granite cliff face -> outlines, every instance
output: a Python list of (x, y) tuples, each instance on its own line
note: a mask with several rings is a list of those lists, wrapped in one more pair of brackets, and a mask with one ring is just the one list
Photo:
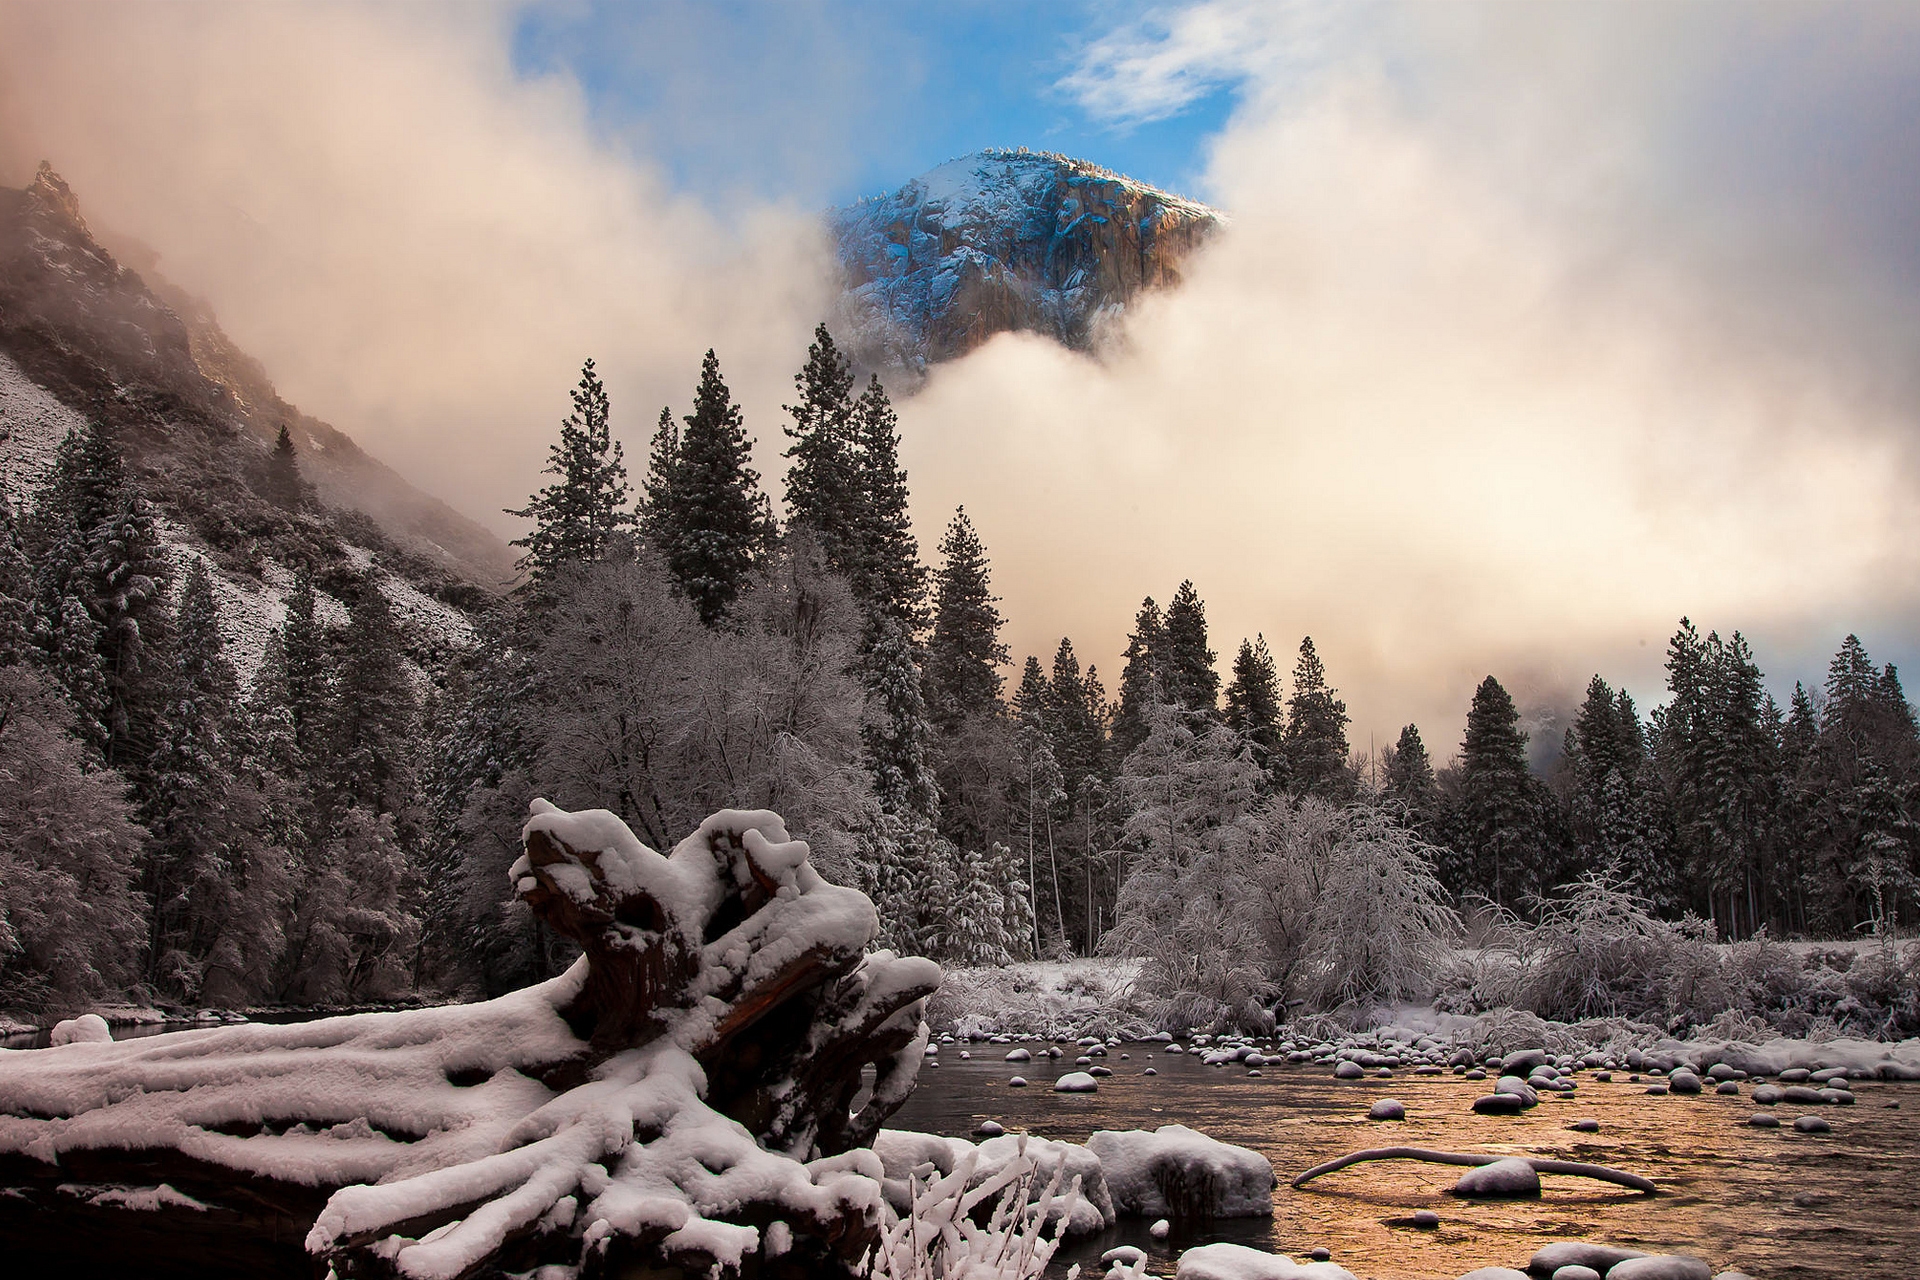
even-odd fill
[(1178, 284), (1182, 262), (1224, 222), (1219, 212), (1071, 158), (1048, 153), (992, 150), (950, 161), (890, 193), (834, 211), (829, 222), (846, 278), (842, 324), (858, 357), (870, 365), (924, 372), (928, 365), (965, 354), (1001, 331), (1035, 331), (1082, 351), (1096, 343), (1102, 320), (1144, 290)]
[(203, 304), (159, 278), (136, 245), (122, 248), (135, 264), (124, 263), (97, 240), (68, 185), (45, 164), (24, 190), (0, 188), (0, 354), (74, 413), (114, 423), (162, 507), (202, 535), (216, 550), (233, 549), (243, 560), (250, 535), (234, 527), (260, 492), (268, 448), (285, 423), (299, 452), (303, 474), (329, 507), (370, 515), (393, 548), (446, 590), (494, 591), (511, 576), (511, 551), (488, 530), (417, 490), (337, 429), (302, 413), (279, 397), (262, 367), (236, 347)]

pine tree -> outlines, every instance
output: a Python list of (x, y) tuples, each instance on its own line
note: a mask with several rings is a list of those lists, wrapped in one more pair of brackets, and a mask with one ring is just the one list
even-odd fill
[(610, 402), (590, 358), (583, 365), (580, 381), (571, 394), (573, 410), (561, 425), (559, 440), (551, 446), (545, 473), (558, 478), (532, 496), (524, 509), (507, 509), (509, 515), (536, 521), (534, 530), (511, 544), (527, 550), (515, 567), (527, 576), (526, 588), (537, 592), (562, 566), (592, 563), (606, 556), (623, 531), (633, 526), (636, 517), (626, 509), (630, 494), (621, 445), (610, 436)]
[(744, 589), (750, 576), (772, 547), (775, 529), (767, 497), (758, 489), (759, 475), (748, 464), (751, 448), (739, 411), (721, 377), (716, 354), (710, 350), (705, 356), (693, 411), (684, 417), (671, 475), (674, 514), (664, 521), (672, 531), (662, 546), (671, 574), (707, 626), (716, 626)]
[(1119, 689), (1119, 701), (1112, 728), (1113, 751), (1123, 759), (1146, 739), (1151, 708), (1167, 696), (1163, 666), (1167, 642), (1165, 623), (1154, 599), (1147, 597), (1136, 615), (1134, 631), (1129, 637)]
[(1385, 769), (1385, 797), (1405, 815), (1408, 825), (1418, 830), (1430, 829), (1437, 815), (1438, 803), (1437, 782), (1430, 757), (1416, 725), (1408, 724), (1401, 731)]
[(1253, 641), (1243, 640), (1233, 664), (1233, 676), (1225, 691), (1225, 723), (1252, 746), (1256, 762), (1266, 771), (1274, 790), (1285, 789), (1288, 768), (1283, 747), (1283, 709), (1276, 667), (1263, 634)]
[(282, 423), (275, 444), (269, 456), (265, 485), (265, 496), (274, 504), (290, 511), (299, 509), (303, 504), (306, 486), (301, 474), (294, 444), (288, 427)]
[(854, 537), (857, 550), (851, 580), (855, 597), (868, 612), (890, 616), (912, 636), (926, 624), (926, 571), (920, 562), (908, 512), (907, 475), (899, 465), (897, 419), (886, 393), (876, 374), (854, 407), (852, 421), (858, 445)]
[(94, 611), (100, 625), (99, 647), (107, 683), (107, 761), (130, 777), (138, 791), (143, 785), (142, 776), (158, 735), (167, 682), (165, 674), (171, 619), (165, 590), (169, 571), (159, 539), (156, 513), (150, 503), (129, 486), (91, 536), (89, 549)]
[(193, 562), (179, 604), (170, 696), (153, 759), (149, 825), (153, 835), (147, 859), (146, 891), (154, 904), (149, 976), (181, 999), (246, 1000), (263, 994), (259, 981), (277, 958), (284, 873), (277, 853), (262, 847), (256, 827), (263, 819), (261, 796), (237, 775), (237, 680), (225, 654), (211, 582), (203, 562)]
[(1165, 620), (1165, 648), (1161, 671), (1168, 696), (1180, 706), (1212, 715), (1217, 712), (1219, 677), (1213, 666), (1216, 654), (1209, 648), (1204, 602), (1200, 599), (1192, 581), (1182, 582), (1167, 610)]
[(783, 430), (792, 442), (783, 455), (792, 460), (786, 479), (786, 500), (790, 524), (811, 528), (831, 569), (852, 581), (858, 578), (862, 539), (859, 527), (862, 502), (858, 435), (852, 393), (855, 377), (823, 321), (817, 326), (805, 366), (794, 376), (798, 404), (783, 406), (794, 422)]
[(882, 618), (875, 621), (860, 666), (869, 701), (861, 732), (867, 763), (875, 782), (875, 793), (884, 812), (914, 824), (929, 825), (938, 820), (939, 792), (926, 756), (931, 728), (910, 643), (903, 628), (893, 619)]
[(303, 761), (316, 761), (324, 751), (324, 737), (332, 703), (332, 666), (327, 635), (317, 613), (318, 601), (310, 573), (303, 572), (297, 577), (294, 591), (287, 597), (285, 621), (279, 634), (286, 709), (291, 720), (296, 744)]
[(376, 815), (398, 814), (412, 804), (410, 746), (418, 712), (414, 692), (403, 666), (400, 639), (386, 595), (372, 577), (368, 577), (350, 604), (328, 725), (329, 782), (336, 813), (352, 805)]
[(1526, 755), (1527, 734), (1519, 728), (1519, 714), (1509, 693), (1490, 675), (1478, 686), (1469, 711), (1458, 774), (1458, 790), (1447, 822), (1458, 851), (1467, 858), (1469, 881), (1448, 886), (1457, 894), (1481, 893), (1502, 907), (1516, 904), (1545, 887), (1540, 882), (1543, 836), (1541, 792), (1529, 770)]
[(936, 578), (933, 625), (924, 672), (925, 694), (933, 720), (943, 733), (953, 734), (969, 719), (990, 716), (998, 709), (1003, 680), (999, 668), (1010, 660), (1007, 646), (998, 639), (1003, 621), (990, 588), (990, 568), (983, 545), (962, 507), (950, 523), (939, 549), (943, 564)]
[(662, 407), (650, 448), (648, 470), (643, 482), (637, 520), (640, 531), (663, 557), (670, 557), (679, 545), (682, 512), (676, 499), (674, 487), (680, 452), (680, 430), (669, 407)]
[(1352, 795), (1353, 780), (1347, 769), (1348, 744), (1345, 731), (1350, 719), (1344, 703), (1327, 683), (1324, 669), (1310, 636), (1302, 641), (1294, 673), (1294, 690), (1287, 703), (1288, 713), (1284, 742), (1292, 788), (1297, 794), (1315, 796), (1342, 804)]
[(35, 656), (33, 611), (35, 594), (34, 573), (20, 543), (20, 531), (13, 512), (4, 495), (0, 493), (0, 668), (22, 663)]

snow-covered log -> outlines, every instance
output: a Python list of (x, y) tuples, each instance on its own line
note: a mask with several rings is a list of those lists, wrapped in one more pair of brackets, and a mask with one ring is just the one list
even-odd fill
[(513, 886), (547, 924), (579, 942), (585, 955), (562, 977), (483, 1004), (335, 1018), (288, 1026), (253, 1025), (0, 1054), (0, 1236), (56, 1259), (149, 1274), (214, 1272), (449, 1280), (559, 1264), (590, 1278), (637, 1266), (823, 1275), (850, 1270), (880, 1232), (883, 1170), (868, 1144), (911, 1089), (925, 1047), (920, 1009), (941, 978), (931, 961), (864, 951), (877, 927), (864, 895), (824, 882), (774, 813), (721, 811), (663, 858), (606, 811), (568, 813), (536, 801)]

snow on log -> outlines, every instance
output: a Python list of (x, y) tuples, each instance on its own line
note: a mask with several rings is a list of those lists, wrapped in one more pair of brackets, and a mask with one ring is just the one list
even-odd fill
[[(513, 888), (548, 925), (579, 942), (584, 955), (561, 977), (483, 1004), (172, 1033), (139, 1040), (0, 1053), (0, 1238), (41, 1242), (48, 1259), (127, 1265), (144, 1274), (315, 1274), (443, 1280), (560, 1265), (592, 1278), (636, 1266), (734, 1273), (758, 1258), (775, 1274), (847, 1274), (880, 1235), (883, 1168), (868, 1146), (911, 1089), (924, 1052), (921, 1008), (942, 977), (932, 961), (864, 950), (877, 930), (872, 904), (859, 892), (825, 883), (775, 813), (721, 811), (663, 857), (605, 811), (568, 813), (536, 800)], [(858, 1110), (865, 1067), (876, 1080)]]

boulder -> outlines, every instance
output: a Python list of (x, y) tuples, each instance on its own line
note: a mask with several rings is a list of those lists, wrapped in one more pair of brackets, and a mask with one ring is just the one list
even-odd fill
[(1528, 1161), (1516, 1157), (1473, 1168), (1459, 1178), (1449, 1190), (1457, 1196), (1498, 1198), (1539, 1196), (1541, 1189), (1540, 1176)]

